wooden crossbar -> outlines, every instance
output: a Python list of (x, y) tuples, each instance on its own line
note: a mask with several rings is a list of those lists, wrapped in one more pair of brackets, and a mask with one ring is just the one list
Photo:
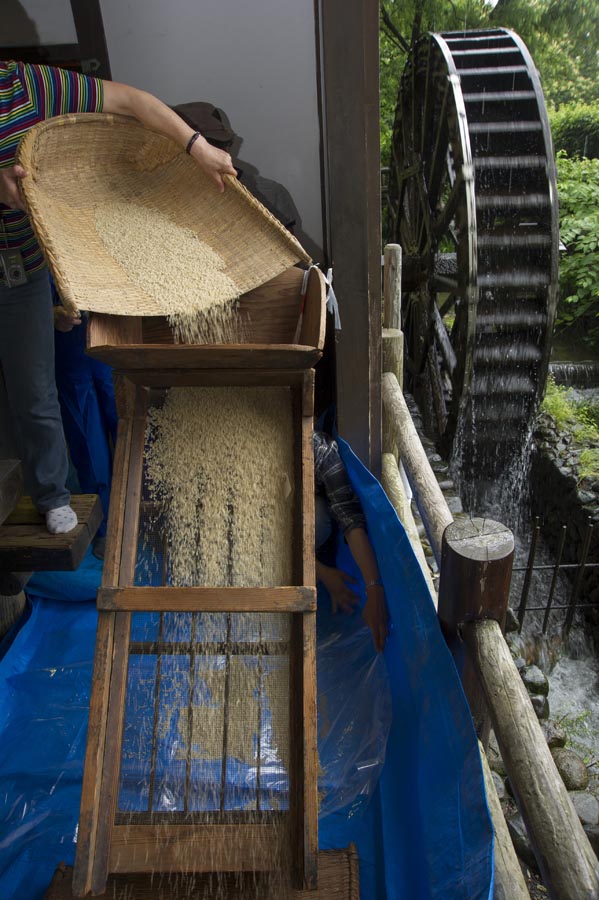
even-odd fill
[(316, 588), (308, 587), (247, 588), (228, 587), (218, 588), (195, 587), (148, 587), (128, 587), (124, 588), (103, 588), (98, 591), (97, 605), (99, 610), (114, 611), (199, 612), (233, 612), (268, 613), (312, 612), (316, 610)]

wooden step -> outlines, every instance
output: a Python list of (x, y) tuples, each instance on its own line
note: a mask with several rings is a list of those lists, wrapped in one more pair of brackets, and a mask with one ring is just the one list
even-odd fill
[(22, 498), (15, 509), (0, 526), (0, 571), (71, 571), (78, 567), (102, 520), (102, 510), (99, 497), (93, 494), (71, 496), (71, 505), (77, 514), (78, 522), (76, 528), (66, 534), (52, 535), (47, 531), (44, 518), (34, 507), (30, 497)]
[[(351, 844), (347, 849), (323, 851), (318, 852), (318, 888), (313, 891), (292, 890), (281, 886), (268, 887), (265, 877), (259, 873), (207, 875), (194, 875), (177, 873), (145, 875), (110, 875), (106, 892), (97, 896), (96, 900), (171, 900), (200, 900), (208, 896), (217, 896), (223, 900), (264, 900), (275, 897), (281, 900), (359, 900), (359, 867), (357, 851)], [(45, 900), (72, 900), (72, 868), (60, 865), (45, 896)]]
[(15, 508), (23, 494), (23, 480), (21, 464), (19, 460), (9, 459), (0, 459), (0, 524), (4, 522), (9, 515)]

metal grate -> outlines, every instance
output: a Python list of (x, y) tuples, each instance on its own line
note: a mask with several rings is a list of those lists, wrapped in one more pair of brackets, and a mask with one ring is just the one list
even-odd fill
[[(588, 560), (594, 528), (592, 521), (588, 520), (583, 536), (578, 562), (563, 562), (567, 537), (567, 526), (562, 524), (554, 561), (550, 563), (536, 563), (542, 524), (537, 517), (531, 536), (530, 546), (526, 565), (513, 567), (513, 573), (524, 573), (517, 615), (521, 631), (527, 612), (543, 612), (542, 634), (547, 634), (551, 613), (565, 613), (563, 628), (565, 636), (570, 632), (577, 610), (595, 607), (594, 603), (584, 602), (584, 581), (585, 575), (598, 568), (599, 563)], [(568, 576), (569, 596), (567, 603), (555, 603), (555, 595), (561, 573)], [(543, 584), (541, 590), (533, 588), (533, 580), (535, 573), (551, 574), (548, 590)]]

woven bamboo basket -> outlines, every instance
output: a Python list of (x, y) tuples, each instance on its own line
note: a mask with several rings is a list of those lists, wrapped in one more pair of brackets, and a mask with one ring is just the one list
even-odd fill
[[(65, 307), (70, 311), (86, 310), (117, 315), (159, 316), (163, 311), (155, 298), (142, 288), (126, 266), (111, 255), (96, 226), (96, 209), (111, 203), (134, 204), (159, 212), (175, 225), (190, 230), (221, 257), (225, 273), (233, 283), (230, 300), (260, 286), (299, 261), (311, 261), (299, 243), (235, 178), (227, 176), (224, 194), (219, 192), (193, 159), (169, 139), (126, 117), (104, 114), (77, 114), (52, 118), (32, 128), (21, 141), (16, 159), (30, 174), (21, 184), (28, 212)], [(156, 229), (155, 246), (165, 278), (177, 285), (177, 258), (161, 250), (160, 229)], [(135, 232), (129, 238), (135, 253)]]

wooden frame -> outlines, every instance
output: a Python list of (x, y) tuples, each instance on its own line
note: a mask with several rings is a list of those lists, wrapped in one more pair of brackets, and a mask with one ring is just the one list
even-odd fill
[[(285, 348), (298, 367), (277, 371), (275, 383), (289, 386), (295, 427), (296, 497), (295, 521), (303, 523), (294, 554), (294, 584), (277, 588), (185, 588), (133, 587), (141, 496), (144, 441), (149, 392), (147, 384), (133, 384), (128, 378), (119, 430), (103, 582), (98, 597), (99, 618), (73, 892), (75, 896), (103, 892), (110, 875), (156, 871), (193, 872), (272, 869), (278, 862), (273, 848), (278, 830), (274, 824), (286, 815), (292, 885), (297, 889), (315, 889), (318, 865), (315, 632), (314, 494), (312, 432), (314, 371), (305, 368), (307, 348)], [(288, 649), (290, 678), (289, 767), (289, 812), (255, 814), (250, 825), (241, 813), (195, 813), (172, 817), (163, 813), (129, 814), (117, 811), (129, 651), (136, 651), (129, 636), (133, 611), (171, 611), (284, 612), (292, 615)], [(238, 369), (238, 363), (255, 358), (250, 345), (244, 347), (220, 348), (221, 369), (202, 368), (207, 348), (195, 348), (200, 367), (186, 369), (186, 384), (203, 385), (272, 384), (269, 368)], [(158, 372), (160, 385), (168, 384), (173, 372)], [(148, 367), (133, 373), (139, 381), (147, 380)]]

